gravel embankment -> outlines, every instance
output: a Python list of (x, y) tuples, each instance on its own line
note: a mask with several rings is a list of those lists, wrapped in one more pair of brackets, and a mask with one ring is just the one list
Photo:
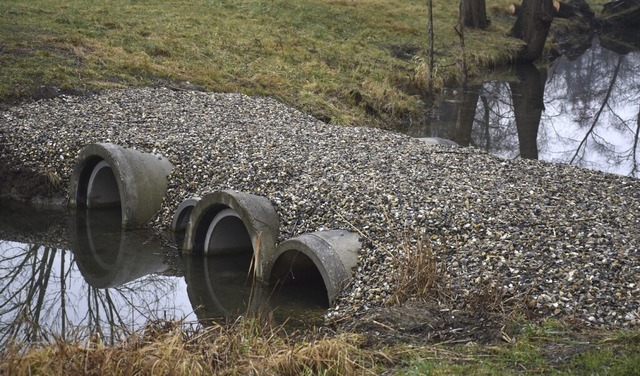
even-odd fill
[(640, 181), (628, 178), (561, 165), (522, 160), (502, 160), (476, 150), (429, 146), (416, 139), (380, 130), (327, 125), (271, 99), (249, 97), (238, 94), (210, 94), (162, 89), (129, 89), (85, 97), (63, 97), (20, 105), (0, 113), (0, 144), (4, 144), (4, 158), (22, 169), (55, 172), (66, 187), (78, 150), (92, 142), (109, 142), (165, 155), (175, 164), (166, 201), (154, 225), (161, 228), (170, 224), (172, 212), (183, 199), (217, 189), (235, 189), (265, 196), (273, 202), (281, 218), (281, 240), (295, 235), (324, 228), (343, 228), (361, 233), (366, 243), (354, 279), (331, 315), (337, 316), (358, 313), (383, 302), (394, 288), (391, 259), (405, 250), (404, 245), (417, 236), (442, 241), (440, 256), (446, 263), (453, 286), (460, 295), (474, 295), (494, 282), (508, 296), (524, 297), (535, 311), (548, 316), (571, 317), (588, 325), (607, 327), (639, 326), (640, 322)]

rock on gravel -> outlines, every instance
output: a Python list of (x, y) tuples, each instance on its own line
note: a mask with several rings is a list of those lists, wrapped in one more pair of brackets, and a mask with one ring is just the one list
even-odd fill
[(571, 318), (588, 325), (603, 327), (624, 327), (640, 325), (640, 181), (610, 174), (528, 160), (502, 160), (477, 150), (428, 145), (416, 139), (380, 130), (328, 125), (269, 98), (146, 88), (109, 91), (86, 97), (66, 96), (19, 105), (0, 112), (0, 157), (20, 170), (46, 172), (65, 190), (78, 152), (86, 144), (105, 141), (167, 156), (175, 165), (166, 199), (152, 225), (160, 229), (168, 227), (174, 209), (183, 199), (217, 189), (234, 189), (265, 196), (275, 205), (281, 219), (281, 240), (310, 231), (339, 228), (359, 232), (364, 242), (355, 276), (329, 315), (335, 318), (354, 316), (386, 302), (395, 289), (398, 272), (393, 261), (419, 249), (420, 242), (432, 244), (455, 295), (462, 298), (482, 294), (488, 288), (499, 290), (504, 298), (519, 299), (540, 315)]

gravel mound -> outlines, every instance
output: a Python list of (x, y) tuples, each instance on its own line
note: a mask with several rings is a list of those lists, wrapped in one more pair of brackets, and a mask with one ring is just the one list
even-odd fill
[(327, 125), (269, 98), (158, 89), (129, 89), (103, 92), (86, 98), (65, 96), (16, 106), (0, 113), (0, 156), (20, 169), (49, 173), (66, 189), (78, 150), (92, 142), (110, 142), (144, 151), (161, 153), (175, 163), (166, 200), (152, 226), (163, 229), (170, 225), (173, 211), (183, 199), (219, 189), (239, 190), (265, 196), (272, 201), (281, 218), (281, 240), (310, 231), (339, 228), (359, 232), (365, 245), (354, 278), (329, 316), (336, 318), (352, 317), (384, 303), (394, 291), (397, 273), (393, 260), (419, 250), (418, 243), (430, 243), (446, 270), (453, 294), (464, 298), (480, 294), (490, 288), (499, 290), (505, 298), (519, 299), (537, 314), (575, 319), (588, 325), (603, 327), (624, 327), (640, 325), (640, 180), (567, 166), (524, 160), (502, 160), (477, 150), (428, 145), (416, 139), (380, 130)]

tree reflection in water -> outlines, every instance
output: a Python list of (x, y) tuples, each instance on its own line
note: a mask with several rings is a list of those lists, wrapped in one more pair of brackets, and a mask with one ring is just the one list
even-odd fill
[(452, 120), (430, 124), (435, 131), (430, 135), (450, 138), (463, 146), (469, 145), (485, 149), (491, 153), (506, 158), (522, 157), (576, 165), (583, 167), (632, 176), (638, 179), (640, 167), (639, 155), (640, 113), (640, 50), (621, 55), (601, 47), (595, 39), (593, 46), (575, 60), (559, 59), (548, 70), (525, 65), (516, 67), (511, 73), (516, 77), (508, 82), (495, 80), (485, 81), (482, 85), (467, 88), (458, 94), (455, 108), (441, 107), (439, 115), (446, 118), (448, 111)]
[[(133, 239), (129, 236), (102, 233), (99, 229), (88, 230), (82, 227), (71, 230), (73, 252), (55, 247), (0, 240), (0, 319), (0, 346), (11, 340), (28, 343), (52, 341), (56, 338), (81, 341), (94, 340), (112, 344), (131, 332), (139, 329), (149, 321), (159, 319), (190, 319), (191, 307), (183, 292), (185, 288), (183, 279), (157, 274), (167, 268), (162, 263), (163, 251), (143, 239)], [(109, 263), (97, 259), (96, 254), (110, 253)], [(80, 247), (89, 243), (99, 244), (100, 249)], [(90, 242), (87, 236), (94, 236)]]
[[(247, 274), (252, 257), (251, 252), (229, 257), (183, 257), (185, 277), (171, 276), (164, 259), (165, 251), (150, 231), (123, 231), (120, 226), (120, 213), (93, 210), (89, 212), (79, 211), (65, 221), (60, 221), (60, 212), (48, 221), (41, 211), (25, 215), (26, 208), (8, 209), (0, 203), (0, 347), (12, 340), (22, 343), (50, 342), (57, 339), (100, 342), (114, 344), (132, 332), (140, 330), (148, 322), (160, 319), (183, 320), (189, 324), (208, 323), (212, 320), (235, 319), (238, 314), (253, 314), (272, 313), (275, 320), (299, 326), (322, 321), (326, 306), (327, 294), (312, 287), (294, 285), (275, 290), (258, 284)], [(54, 239), (53, 244), (69, 243), (71, 247), (21, 243), (2, 239), (21, 239), (25, 238)], [(21, 218), (10, 217), (12, 212)]]
[(151, 274), (122, 285), (105, 288), (93, 287), (86, 282), (79, 271), (72, 252), (45, 246), (0, 241), (0, 328), (0, 345), (12, 340), (28, 342), (50, 341), (57, 337), (66, 340), (76, 339), (81, 340), (92, 339), (115, 343), (123, 336), (142, 327), (148, 320), (182, 318), (190, 313), (190, 304), (185, 307), (176, 302), (175, 294), (184, 289), (180, 279)]

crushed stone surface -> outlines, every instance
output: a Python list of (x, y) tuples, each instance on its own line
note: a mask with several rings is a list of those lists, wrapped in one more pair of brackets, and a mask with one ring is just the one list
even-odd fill
[(156, 88), (107, 91), (89, 96), (66, 96), (18, 105), (0, 112), (0, 157), (18, 170), (44, 172), (64, 191), (67, 187), (78, 152), (89, 143), (106, 142), (164, 155), (175, 165), (162, 209), (150, 225), (162, 230), (170, 226), (173, 213), (182, 200), (216, 190), (231, 189), (266, 196), (280, 215), (280, 241), (302, 234), (323, 229), (345, 229), (359, 233), (363, 243), (355, 275), (327, 316), (338, 319), (357, 316), (388, 301), (396, 288), (398, 273), (396, 260), (431, 246), (439, 264), (445, 266), (451, 292), (463, 300), (491, 289), (543, 316), (573, 319), (594, 327), (627, 327), (640, 325), (640, 180), (563, 165), (526, 160), (503, 160), (475, 149), (428, 145), (420, 140), (382, 130), (328, 125), (272, 99), (234, 94), (207, 93)]

